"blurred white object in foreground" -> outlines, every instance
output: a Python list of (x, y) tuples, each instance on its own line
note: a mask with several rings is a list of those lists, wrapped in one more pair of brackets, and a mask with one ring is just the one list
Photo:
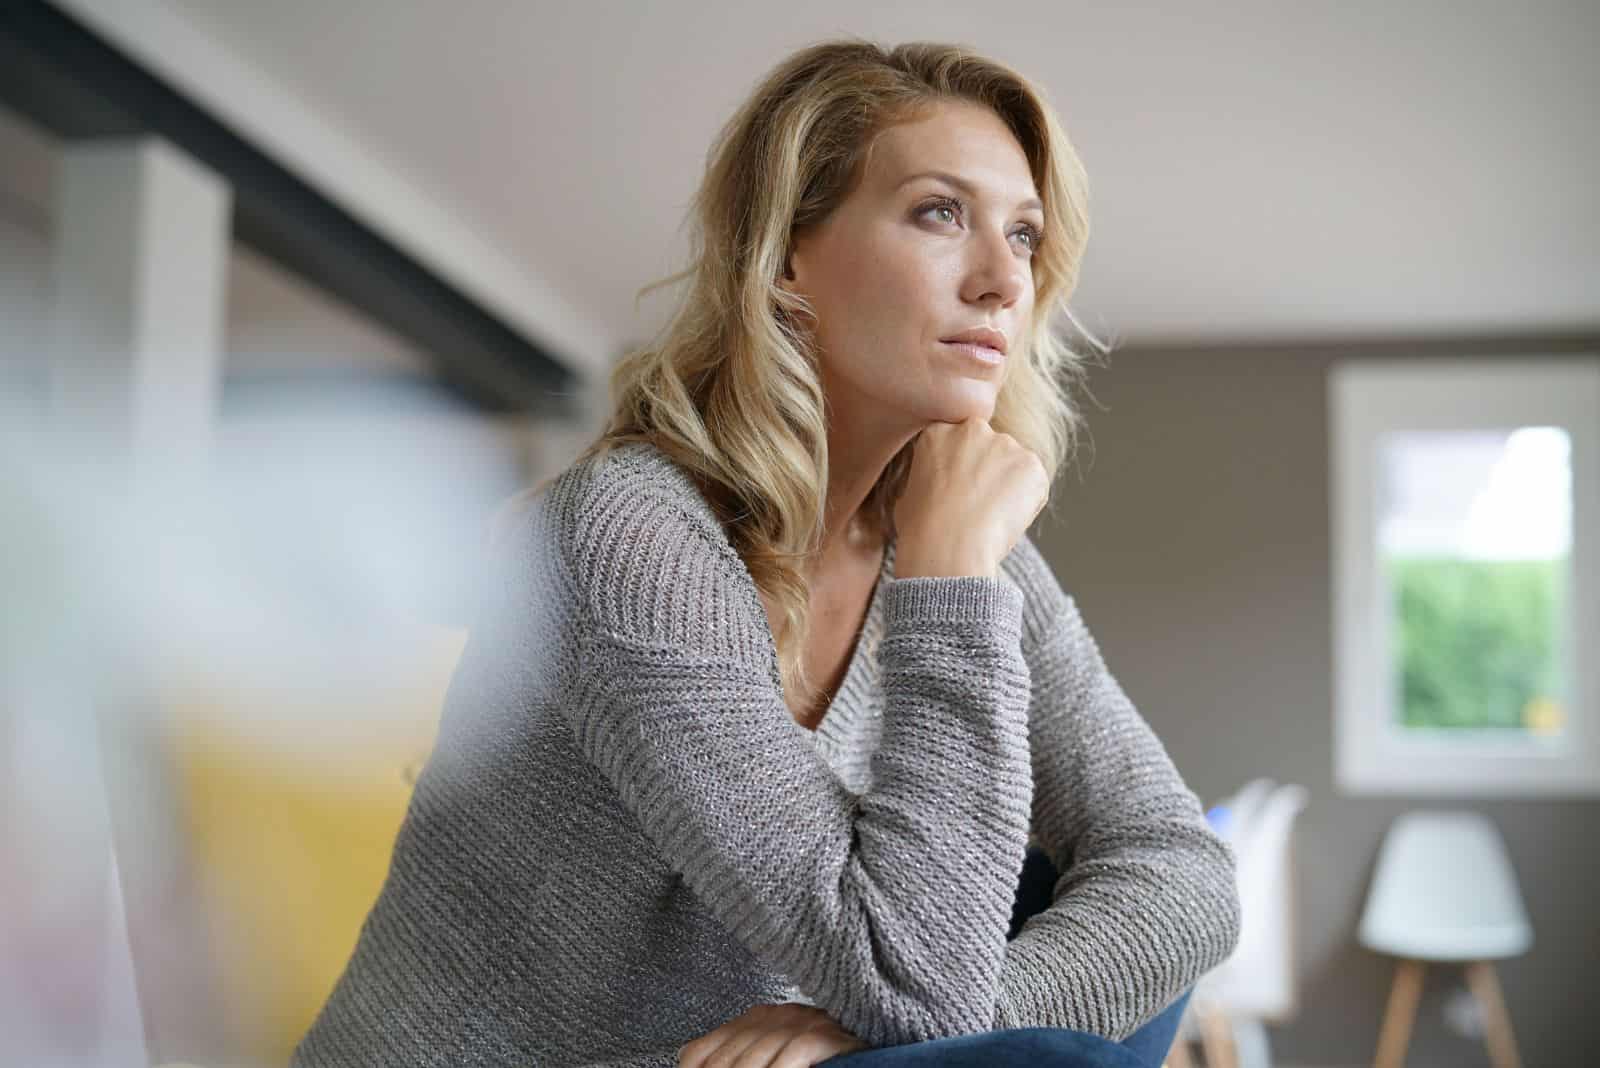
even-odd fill
[(1268, 1068), (1272, 1060), (1264, 1024), (1289, 1019), (1297, 1009), (1293, 934), (1295, 897), (1291, 847), (1293, 826), (1309, 799), (1306, 787), (1263, 778), (1251, 781), (1217, 807), (1227, 815), (1219, 831), (1235, 850), (1241, 913), (1240, 939), (1234, 953), (1197, 984), (1183, 1030), (1184, 1038), (1201, 1038), (1209, 1060), (1226, 1059), (1241, 1068)]
[(0, 893), (0, 1063), (36, 1066), (144, 1066), (164, 1051), (222, 1049), (216, 1010), (218, 961), (201, 912), (200, 885), (162, 735), (175, 703), (216, 718), (214, 726), (272, 765), (337, 776), (351, 749), (393, 730), (398, 712), (438, 685), (438, 665), (417, 655), (467, 622), (481, 577), (482, 537), (496, 501), (519, 485), (519, 473), (494, 428), (463, 413), (286, 404), (237, 412), (218, 426), (207, 461), (178, 468), (139, 467), (0, 399)]

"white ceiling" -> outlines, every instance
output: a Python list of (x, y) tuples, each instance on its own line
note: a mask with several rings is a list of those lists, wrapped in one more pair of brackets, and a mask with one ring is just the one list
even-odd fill
[(1079, 3), (1039, 0), (994, 4), (836, 0), (674, 3), (342, 0), (164, 0), (169, 11), (354, 139), (569, 307), (608, 356), (648, 334), (666, 313), (659, 294), (634, 307), (634, 290), (679, 265), (686, 247), (679, 225), (713, 134), (763, 71), (799, 45), (844, 32), (893, 43), (911, 39), (961, 40), (1012, 64), (1044, 85), (1085, 159), (1093, 187), (1093, 238), (1074, 308), (1089, 328), (1137, 344), (1562, 332), (1600, 327), (1600, 217), (1594, 183), (1600, 156), (1600, 3)]

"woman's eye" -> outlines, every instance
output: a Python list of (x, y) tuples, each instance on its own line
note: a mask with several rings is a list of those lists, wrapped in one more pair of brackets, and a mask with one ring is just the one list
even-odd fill
[[(945, 223), (956, 223), (960, 220), (961, 208), (959, 204), (946, 198), (926, 204), (921, 210), (921, 214), (926, 217), (931, 217)], [(1037, 226), (1029, 224), (1018, 229), (1012, 236), (1025, 238), (1024, 247), (1030, 254), (1037, 251), (1043, 235)]]

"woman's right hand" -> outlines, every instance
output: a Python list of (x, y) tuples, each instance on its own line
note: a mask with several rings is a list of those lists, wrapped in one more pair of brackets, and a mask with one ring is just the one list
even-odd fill
[(682, 1047), (678, 1055), (679, 1068), (811, 1068), (839, 1055), (868, 1049), (868, 1045), (844, 1029), (820, 1008), (794, 1002), (775, 1005), (757, 1005), (733, 1020)]
[(895, 578), (926, 577), (997, 576), (1000, 564), (1046, 504), (1050, 487), (1048, 474), (1038, 456), (1008, 435), (994, 431), (986, 420), (969, 419), (959, 423), (932, 423), (915, 438), (909, 478), (895, 507), (896, 542)]

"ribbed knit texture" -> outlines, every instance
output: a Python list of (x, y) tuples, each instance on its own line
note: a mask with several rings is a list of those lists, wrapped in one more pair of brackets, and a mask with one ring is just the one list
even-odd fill
[[(808, 1000), (875, 1047), (1017, 1026), (1065, 1027), (1123, 1038), (1232, 950), (1238, 926), (1232, 857), (1103, 662), (1074, 605), (1026, 537), (994, 577), (894, 579), (892, 545), (843, 683), (816, 733), (789, 715), (768, 622), (752, 579), (689, 477), (652, 446), (631, 445), (569, 469), (542, 494), (505, 553), (447, 694), (440, 734), (396, 841), (389, 874), (341, 980), (295, 1055), (294, 1065), (674, 1066), (678, 1047), (762, 1002)], [(1006, 942), (1013, 899), (1030, 834), (1063, 873), (1053, 906)]]

